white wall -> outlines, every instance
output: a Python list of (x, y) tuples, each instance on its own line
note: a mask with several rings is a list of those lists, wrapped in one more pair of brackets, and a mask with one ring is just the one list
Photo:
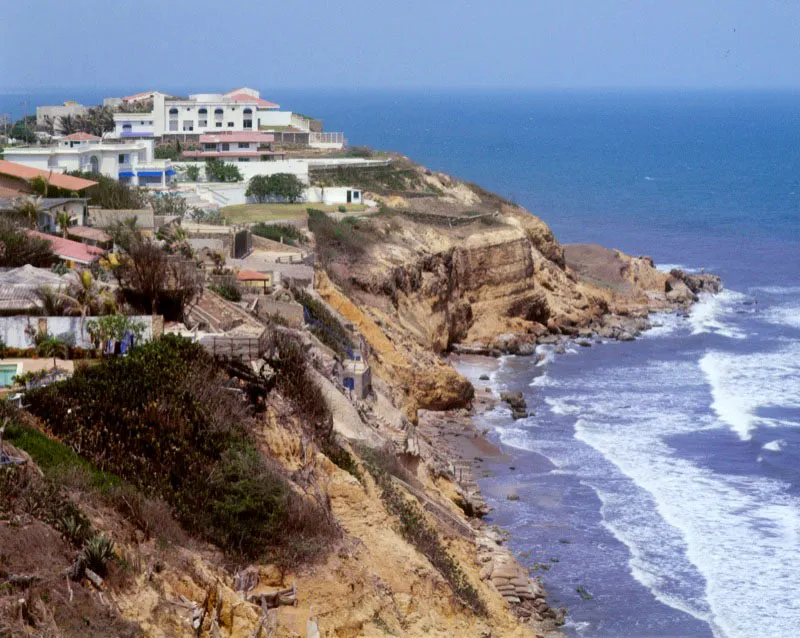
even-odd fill
[(257, 112), (258, 126), (288, 126), (292, 124), (292, 112), (288, 111), (273, 111), (261, 110)]
[[(26, 333), (26, 328), (30, 327), (35, 332), (38, 328), (40, 321), (46, 321), (48, 333), (64, 338), (62, 335), (74, 335), (74, 345), (78, 347), (87, 347), (91, 345), (91, 341), (85, 327), (90, 318), (85, 321), (83, 333), (79, 337), (80, 325), (80, 317), (47, 317), (25, 316), (14, 316), (10, 317), (0, 317), (0, 337), (8, 347), (24, 349), (33, 347), (32, 341)], [(146, 342), (152, 338), (152, 315), (132, 317), (146, 326), (142, 337)]]

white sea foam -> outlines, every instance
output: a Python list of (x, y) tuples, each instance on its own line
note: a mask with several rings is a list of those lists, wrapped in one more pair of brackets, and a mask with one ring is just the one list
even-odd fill
[(744, 339), (747, 334), (725, 319), (731, 316), (737, 305), (747, 298), (739, 292), (725, 290), (716, 295), (705, 294), (701, 296), (700, 301), (692, 307), (689, 318), (693, 334), (713, 333), (730, 338), (739, 339)]
[(800, 306), (796, 305), (784, 306), (773, 307), (760, 314), (759, 318), (768, 322), (774, 325), (784, 326), (796, 329), (800, 329)]
[(762, 292), (771, 295), (796, 295), (800, 294), (800, 286), (765, 286), (761, 287), (756, 287), (750, 288), (751, 291), (756, 292)]
[(708, 352), (700, 359), (700, 367), (711, 389), (712, 397), (712, 407), (720, 419), (744, 440), (749, 440), (754, 429), (760, 425), (765, 426), (787, 425), (787, 421), (756, 416), (759, 408), (777, 407), (800, 408), (800, 342), (781, 342), (780, 350), (761, 354), (738, 354), (715, 351)]
[[(795, 636), (800, 616), (795, 600), (796, 573), (800, 573), (800, 501), (788, 493), (788, 486), (778, 481), (758, 476), (720, 474), (677, 456), (669, 437), (719, 427), (720, 421), (707, 411), (706, 372), (690, 361), (672, 361), (606, 369), (567, 379), (557, 393), (561, 402), (547, 402), (551, 409), (576, 408), (576, 437), (614, 465), (588, 461), (573, 462), (574, 446), (563, 450), (561, 459), (551, 449), (548, 457), (573, 469), (600, 494), (607, 527), (631, 549), (631, 572), (663, 602), (709, 622), (718, 637)], [(760, 393), (787, 360), (798, 361), (799, 351), (776, 354), (765, 381), (753, 387), (739, 389), (739, 394)], [(725, 355), (733, 358), (723, 361), (718, 383), (726, 384), (737, 355)], [(735, 383), (752, 383), (758, 373), (745, 361), (746, 375)]]
[(783, 450), (786, 445), (786, 441), (782, 439), (778, 439), (765, 444), (762, 449), (770, 451), (779, 452)]
[(580, 408), (569, 401), (570, 400), (550, 397), (545, 397), (545, 402), (549, 407), (551, 412), (556, 415), (567, 415), (579, 413)]
[(656, 264), (656, 269), (664, 273), (668, 273), (675, 269), (680, 270), (686, 273), (697, 273), (701, 271), (701, 268), (690, 267), (680, 264), (666, 263), (664, 264)]

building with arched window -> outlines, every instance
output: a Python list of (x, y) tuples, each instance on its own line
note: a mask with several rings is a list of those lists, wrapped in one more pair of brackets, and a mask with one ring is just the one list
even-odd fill
[(11, 147), (4, 150), (5, 159), (26, 166), (50, 172), (61, 173), (68, 171), (78, 171), (105, 175), (133, 185), (148, 186), (165, 186), (173, 180), (175, 173), (170, 160), (154, 159), (154, 141), (145, 139), (118, 141), (110, 141), (85, 133), (76, 133), (60, 139), (51, 146), (21, 146)]

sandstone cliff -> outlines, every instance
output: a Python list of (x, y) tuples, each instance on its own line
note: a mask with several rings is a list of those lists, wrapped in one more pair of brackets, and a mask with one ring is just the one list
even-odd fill
[[(436, 195), (411, 198), (385, 192), (377, 196), (384, 204), (383, 212), (354, 226), (360, 247), (356, 255), (342, 243), (324, 246), (322, 267), (318, 272), (316, 286), (322, 297), (357, 327), (369, 345), (377, 372), (395, 386), (398, 398), (412, 420), (418, 408), (443, 409), (467, 404), (473, 396), (468, 385), (440, 357), (450, 350), (531, 354), (536, 343), (556, 335), (586, 336), (596, 333), (610, 337), (633, 338), (647, 326), (648, 312), (683, 308), (692, 303), (701, 284), (688, 282), (684, 273), (660, 273), (648, 257), (633, 257), (597, 246), (561, 246), (545, 222), (523, 209), (477, 187), (417, 167), (410, 169), (404, 164), (406, 179), (425, 194), (432, 186)], [(709, 287), (716, 290), (719, 282), (707, 277)], [(417, 179), (407, 178), (409, 169), (417, 171)]]

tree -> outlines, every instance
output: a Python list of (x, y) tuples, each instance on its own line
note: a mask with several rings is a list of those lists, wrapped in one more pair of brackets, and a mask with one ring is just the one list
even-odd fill
[(78, 126), (76, 120), (72, 115), (68, 114), (68, 115), (61, 116), (58, 118), (59, 122), (59, 128), (64, 136), (78, 132)]
[(289, 173), (278, 173), (270, 176), (271, 188), (274, 194), (278, 197), (286, 199), (293, 203), (302, 196), (305, 189), (305, 185), (296, 175)]
[(84, 327), (87, 316), (99, 314), (104, 310), (112, 310), (116, 308), (113, 298), (100, 287), (89, 269), (81, 271), (75, 271), (65, 293), (62, 293), (66, 314), (80, 316), (80, 333), (83, 334)]
[(149, 202), (153, 210), (154, 214), (159, 215), (184, 217), (188, 210), (187, 199), (179, 193), (154, 193), (149, 196)]
[(37, 130), (44, 132), (51, 136), (55, 135), (55, 117), (48, 115), (44, 115), (42, 118), (42, 122), (37, 126)]
[(36, 123), (36, 116), (28, 116), (27, 117), (17, 121), (13, 124), (8, 135), (12, 138), (23, 141), (26, 143), (33, 143), (37, 141), (37, 137), (35, 133)]
[(249, 182), (245, 194), (246, 197), (254, 197), (259, 203), (263, 203), (272, 193), (270, 183), (270, 177), (263, 175), (254, 175)]
[(57, 261), (57, 257), (53, 254), (50, 242), (44, 239), (29, 236), (21, 226), (15, 220), (0, 216), (0, 267), (10, 268), (22, 266), (28, 264), (38, 267), (49, 267)]
[(38, 224), (38, 217), (41, 212), (41, 196), (28, 196), (26, 197), (21, 197), (14, 201), (12, 209), (15, 216), (29, 227), (35, 229)]
[(185, 310), (202, 294), (202, 281), (196, 266), (193, 262), (183, 257), (170, 255), (156, 242), (145, 236), (137, 229), (126, 228), (121, 224), (113, 229), (111, 233), (116, 243), (124, 252), (118, 256), (118, 263), (114, 266), (112, 271), (126, 300), (135, 308), (148, 314), (158, 313), (182, 320)]
[(59, 337), (43, 331), (39, 331), (34, 338), (34, 344), (37, 355), (43, 357), (53, 357), (53, 368), (56, 369), (57, 365), (56, 361), (57, 357), (66, 358), (68, 351), (68, 347), (65, 341)]
[(140, 341), (145, 331), (145, 325), (140, 321), (126, 315), (120, 314), (111, 314), (90, 320), (87, 324), (87, 330), (94, 343), (105, 344), (110, 338), (120, 343), (124, 338), (127, 332), (132, 334), (136, 342)]
[(238, 182), (244, 179), (238, 167), (234, 164), (230, 163), (226, 163), (218, 159), (210, 159), (206, 161), (206, 174), (208, 181), (225, 182)]
[(62, 210), (56, 214), (55, 221), (59, 227), (61, 231), (63, 238), (67, 238), (68, 230), (71, 224), (71, 218), (69, 214), (66, 210)]
[(86, 178), (98, 183), (88, 189), (89, 205), (96, 206), (106, 209), (143, 209), (147, 203), (147, 193), (145, 189), (136, 187), (131, 187), (103, 174), (87, 173), (76, 171), (69, 171), (65, 174)]
[(186, 166), (186, 175), (189, 180), (195, 182), (199, 181), (200, 171), (200, 167), (195, 164), (190, 164)]
[(41, 305), (41, 313), (45, 316), (63, 316), (65, 309), (65, 304), (63, 295), (56, 289), (45, 285), (37, 288), (34, 293)]
[(268, 198), (273, 197), (286, 200), (292, 203), (296, 202), (302, 195), (305, 189), (305, 185), (296, 175), (289, 173), (279, 173), (268, 176), (262, 175), (256, 175), (250, 179), (245, 195), (255, 197), (258, 202), (262, 203)]

